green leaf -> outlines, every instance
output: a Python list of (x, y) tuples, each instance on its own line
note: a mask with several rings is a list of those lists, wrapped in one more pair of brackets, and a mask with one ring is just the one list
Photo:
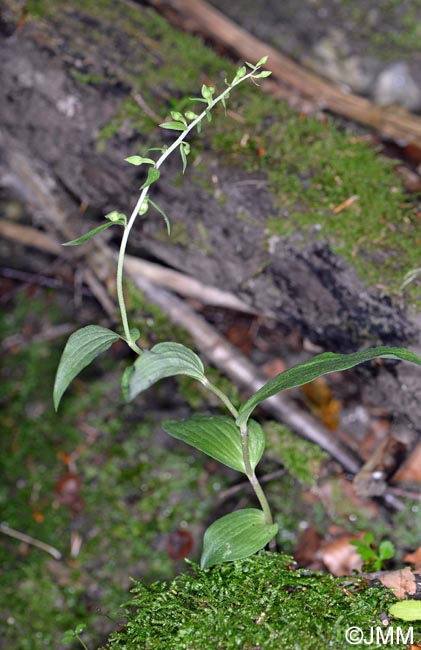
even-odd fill
[(171, 231), (171, 225), (169, 219), (164, 211), (153, 201), (149, 198), (149, 203), (160, 213), (164, 220), (167, 228), (167, 232), (170, 237)]
[(134, 155), (125, 159), (125, 161), (133, 165), (138, 166), (139, 166), (143, 164), (150, 164), (155, 165), (155, 161), (153, 159), (141, 157), (141, 156)]
[(187, 123), (185, 117), (180, 112), (176, 111), (171, 111), (171, 116), (173, 119), (175, 121), (183, 123), (185, 127), (187, 127)]
[(184, 131), (186, 127), (183, 123), (176, 121), (169, 121), (163, 123), (159, 125), (161, 128), (172, 130), (180, 131)]
[(246, 75), (247, 71), (245, 66), (241, 66), (237, 71), (235, 76), (233, 80), (231, 85), (233, 85), (242, 78)]
[(200, 116), (196, 113), (192, 111), (186, 111), (185, 113), (185, 117), (189, 120), (193, 121), (195, 119), (199, 117)]
[(400, 619), (407, 621), (421, 620), (421, 600), (403, 600), (392, 605), (389, 609), (389, 613), (393, 616)]
[(134, 371), (134, 365), (129, 365), (131, 366), (126, 367), (123, 373), (121, 380), (121, 388), (124, 400), (128, 403), (130, 400), (129, 389), (131, 377)]
[(272, 73), (271, 71), (263, 71), (255, 75), (253, 75), (254, 80), (255, 79), (260, 78), (265, 78), (269, 77)]
[(270, 397), (284, 390), (299, 386), (314, 380), (321, 376), (329, 373), (342, 371), (378, 357), (410, 361), (421, 366), (421, 358), (408, 350), (398, 348), (379, 347), (348, 354), (323, 353), (303, 363), (289, 369), (273, 378), (262, 387), (241, 406), (237, 420), (238, 425), (245, 423), (256, 406)]
[(182, 374), (187, 375), (201, 381), (205, 379), (203, 364), (200, 359), (193, 351), (181, 344), (170, 342), (156, 344), (150, 351), (147, 350), (142, 353), (134, 363), (134, 371), (130, 378), (129, 385), (129, 399), (131, 400), (144, 390), (163, 378)]
[[(181, 420), (168, 420), (163, 422), (163, 427), (165, 431), (174, 437), (196, 448), (231, 468), (240, 472), (246, 473), (242, 454), (241, 437), (240, 432), (232, 418), (224, 416), (207, 416), (197, 415), (189, 419)], [(265, 437), (262, 428), (256, 421), (250, 420), (249, 425), (249, 446), (250, 460), (254, 470), (263, 453), (265, 446)]]
[(127, 221), (127, 217), (125, 214), (114, 210), (113, 212), (107, 213), (104, 217), (104, 218), (109, 220), (110, 222), (119, 224), (120, 225), (126, 225)]
[(108, 222), (97, 227), (87, 233), (76, 239), (67, 242), (62, 244), (64, 246), (75, 246), (81, 244), (85, 242), (94, 236), (98, 233), (101, 232), (114, 225), (124, 225), (117, 222)]
[(268, 60), (269, 56), (268, 55), (264, 55), (257, 63), (256, 66), (257, 67), (265, 65)]
[(180, 154), (182, 159), (183, 167), (183, 173), (184, 175), (187, 165), (187, 156), (189, 155), (190, 151), (190, 147), (189, 143), (183, 141), (180, 145)]
[(226, 515), (214, 522), (205, 532), (203, 550), (201, 558), (201, 568), (205, 569), (216, 564), (245, 558), (262, 549), (276, 534), (278, 530), (278, 524), (269, 525), (265, 523), (264, 514), (260, 509), (244, 509)]
[(393, 557), (395, 553), (395, 548), (393, 544), (390, 540), (385, 540), (380, 543), (378, 551), (379, 559), (383, 561), (389, 559)]
[(53, 394), (53, 398), (55, 409), (57, 411), (62, 396), (73, 379), (101, 353), (110, 348), (113, 343), (121, 337), (116, 333), (108, 329), (94, 325), (89, 325), (73, 333), (68, 339), (60, 360), (56, 375)]
[(152, 167), (150, 169), (149, 167), (147, 178), (145, 182), (141, 187), (142, 190), (158, 180), (160, 176), (160, 172), (157, 168)]

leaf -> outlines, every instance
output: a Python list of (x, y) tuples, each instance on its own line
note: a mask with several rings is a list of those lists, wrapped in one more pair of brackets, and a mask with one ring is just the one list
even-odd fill
[(183, 123), (175, 121), (169, 121), (163, 123), (159, 125), (161, 128), (172, 130), (180, 131), (184, 131), (186, 127)]
[(125, 159), (125, 161), (133, 165), (138, 166), (139, 166), (143, 164), (150, 164), (155, 165), (155, 161), (153, 159), (141, 157), (141, 156), (134, 155)]
[(149, 202), (162, 216), (165, 222), (167, 228), (167, 232), (170, 237), (171, 231), (171, 225), (169, 219), (164, 211), (153, 201), (149, 198)]
[(129, 380), (129, 399), (131, 400), (144, 390), (163, 378), (182, 374), (187, 375), (201, 381), (205, 379), (203, 364), (200, 359), (193, 351), (181, 344), (170, 342), (156, 344), (151, 350), (144, 351), (134, 363), (134, 371)]
[(421, 600), (409, 600), (411, 599), (398, 602), (392, 605), (389, 609), (389, 613), (393, 616), (400, 619), (407, 621), (421, 620)]
[(189, 155), (190, 151), (190, 144), (186, 142), (182, 142), (180, 145), (180, 154), (182, 159), (183, 167), (183, 173), (184, 175), (187, 165), (187, 156)]
[(124, 225), (117, 222), (108, 222), (97, 227), (87, 233), (76, 239), (67, 242), (62, 244), (64, 246), (75, 246), (83, 243), (88, 240), (94, 236), (98, 233), (101, 232), (114, 225)]
[(131, 366), (126, 367), (123, 373), (121, 380), (121, 388), (124, 400), (128, 403), (130, 401), (129, 390), (130, 380), (132, 375), (134, 371), (134, 365), (129, 365)]
[(270, 71), (263, 71), (259, 73), (254, 75), (253, 76), (254, 79), (261, 78), (266, 78), (270, 76), (271, 76), (272, 72)]
[(113, 343), (121, 337), (116, 333), (106, 328), (94, 325), (89, 325), (74, 332), (68, 339), (60, 360), (56, 375), (53, 394), (53, 398), (55, 409), (57, 411), (62, 396), (73, 379), (101, 353), (110, 348)]
[(205, 532), (203, 550), (201, 558), (201, 568), (204, 569), (219, 563), (241, 559), (249, 556), (262, 549), (276, 534), (278, 530), (278, 524), (269, 525), (265, 523), (264, 514), (260, 509), (244, 509), (226, 515), (214, 522)]
[(176, 111), (171, 111), (171, 116), (173, 119), (175, 121), (183, 123), (185, 127), (187, 127), (187, 123), (185, 117), (180, 112)]
[(265, 65), (268, 60), (269, 56), (268, 55), (264, 55), (257, 63), (256, 66), (257, 67)]
[[(240, 472), (246, 473), (242, 454), (241, 435), (232, 418), (224, 416), (207, 416), (197, 415), (189, 419), (181, 420), (168, 420), (163, 422), (163, 427), (165, 431), (174, 437), (196, 448), (231, 468)], [(262, 428), (256, 421), (250, 420), (249, 425), (249, 450), (251, 464), (254, 470), (262, 455), (265, 447), (265, 437)]]
[(421, 366), (421, 358), (408, 350), (399, 348), (390, 348), (382, 346), (349, 354), (324, 353), (285, 371), (269, 381), (252, 396), (241, 406), (237, 420), (238, 425), (245, 423), (256, 406), (270, 397), (282, 391), (308, 383), (323, 375), (334, 372), (342, 371), (378, 357), (410, 361)]
[(144, 189), (152, 184), (158, 180), (160, 176), (160, 172), (157, 168), (152, 167), (148, 169), (148, 173), (147, 178), (145, 182), (141, 187), (141, 189)]
[(389, 559), (393, 557), (395, 553), (395, 548), (393, 544), (390, 540), (385, 540), (380, 543), (378, 551), (379, 559), (383, 561)]

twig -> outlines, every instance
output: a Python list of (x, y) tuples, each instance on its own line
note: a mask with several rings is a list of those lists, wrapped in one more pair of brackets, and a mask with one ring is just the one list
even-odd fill
[(158, 114), (153, 111), (146, 102), (140, 93), (133, 94), (134, 99), (138, 105), (151, 120), (157, 124), (161, 124), (162, 120)]
[(205, 284), (192, 277), (174, 270), (132, 256), (126, 255), (125, 262), (125, 270), (133, 278), (140, 276), (157, 284), (171, 289), (181, 295), (194, 298), (207, 305), (223, 307), (237, 311), (246, 313), (257, 314), (255, 310), (233, 294)]
[(36, 547), (48, 553), (53, 556), (56, 560), (60, 560), (62, 558), (62, 554), (55, 548), (48, 544), (47, 544), (28, 535), (15, 530), (6, 525), (7, 524), (0, 523), (0, 532), (11, 537), (28, 544)]
[(6, 338), (0, 343), (0, 348), (6, 352), (12, 348), (17, 346), (19, 347), (26, 346), (46, 341), (50, 341), (70, 333), (75, 329), (74, 324), (69, 323), (65, 323), (55, 326), (47, 327), (45, 330), (31, 337), (26, 337), (21, 334), (16, 334)]
[(62, 249), (59, 243), (50, 236), (34, 228), (13, 223), (4, 219), (0, 219), (0, 236), (16, 241), (28, 246), (40, 249), (46, 252), (58, 255), (62, 254)]

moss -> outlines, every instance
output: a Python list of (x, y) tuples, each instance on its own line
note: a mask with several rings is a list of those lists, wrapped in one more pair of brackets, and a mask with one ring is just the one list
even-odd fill
[[(303, 570), (291, 571), (291, 558), (269, 553), (261, 553), (256, 556), (202, 572), (194, 564), (191, 573), (179, 576), (170, 585), (159, 583), (146, 587), (137, 581), (128, 610), (128, 624), (124, 630), (114, 635), (106, 647), (110, 650), (136, 650), (140, 648), (178, 650), (254, 649), (279, 650), (339, 650), (356, 647), (346, 642), (345, 631), (350, 626), (360, 627), (369, 639), (371, 626), (383, 628), (380, 615), (395, 600), (384, 588), (371, 588), (361, 579), (340, 579)], [(369, 646), (374, 649), (384, 647), (375, 642)], [(405, 646), (398, 643), (393, 646), (396, 650)]]
[[(125, 599), (130, 574), (150, 580), (171, 578), (178, 566), (167, 553), (168, 535), (180, 527), (193, 533), (208, 517), (216, 493), (225, 483), (224, 475), (203, 483), (203, 457), (182, 444), (177, 445), (159, 428), (163, 410), (173, 408), (174, 385), (169, 382), (162, 383), (146, 395), (148, 407), (141, 397), (132, 404), (123, 404), (119, 385), (123, 363), (112, 359), (113, 351), (87, 368), (65, 394), (58, 415), (53, 412), (51, 395), (55, 372), (64, 341), (49, 341), (16, 349), (4, 358), (0, 373), (2, 389), (0, 399), (0, 470), (2, 478), (0, 493), (1, 519), (11, 527), (54, 546), (64, 555), (61, 562), (52, 561), (48, 555), (33, 547), (24, 545), (4, 535), (0, 536), (0, 559), (4, 576), (0, 598), (2, 643), (17, 650), (42, 650), (61, 647), (59, 640), (64, 631), (82, 622), (87, 622), (86, 642), (96, 648), (105, 630), (115, 626), (115, 608)], [(68, 308), (57, 304), (53, 293), (38, 291), (31, 294), (31, 309), (28, 313), (28, 297), (21, 293), (12, 313), (4, 310), (0, 316), (0, 328), (3, 340), (17, 332), (40, 331), (59, 321)], [(68, 471), (64, 458), (74, 457), (75, 470), (82, 480), (83, 511), (76, 519), (57, 499), (57, 483)], [(156, 310), (146, 312), (148, 305), (142, 304), (150, 326), (149, 337), (170, 338), (175, 328)], [(76, 558), (69, 557), (71, 538), (76, 533), (81, 536), (82, 546)], [(160, 407), (155, 419), (150, 407), (151, 398)]]

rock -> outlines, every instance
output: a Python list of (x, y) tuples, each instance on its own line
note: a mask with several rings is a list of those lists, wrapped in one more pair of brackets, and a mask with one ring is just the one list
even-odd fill
[(412, 76), (409, 66), (406, 62), (396, 62), (389, 66), (378, 76), (374, 90), (374, 99), (379, 105), (384, 106), (395, 104), (400, 104), (413, 111), (417, 111), (421, 110), (421, 89)]

